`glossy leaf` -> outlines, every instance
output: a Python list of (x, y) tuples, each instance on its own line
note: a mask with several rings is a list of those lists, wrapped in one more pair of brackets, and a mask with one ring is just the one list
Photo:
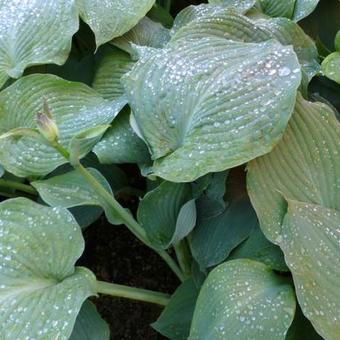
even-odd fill
[(88, 297), (95, 294), (95, 277), (88, 269), (80, 267), (75, 267), (75, 263), (82, 254), (84, 247), (84, 241), (79, 227), (69, 212), (65, 209), (45, 207), (24, 198), (3, 201), (0, 206), (0, 235), (0, 328), (1, 336), (6, 339), (24, 338), (67, 339), (71, 333), (78, 313), (84, 300)]
[(145, 46), (159, 48), (163, 47), (170, 39), (170, 34), (169, 30), (165, 28), (159, 23), (153, 21), (147, 17), (144, 17), (139, 23), (128, 32), (121, 37), (114, 39), (111, 43), (133, 56), (131, 57), (136, 57), (136, 53), (134, 49), (133, 45), (141, 46)]
[(340, 294), (336, 283), (340, 281), (340, 227), (340, 213), (338, 210), (330, 209), (317, 205), (294, 201), (288, 201), (288, 211), (283, 221), (282, 234), (282, 241), (280, 245), (284, 252), (287, 263), (293, 275), (296, 291), (300, 306), (307, 317), (321, 336), (326, 339), (336, 339), (340, 331), (340, 323), (339, 319), (340, 307)]
[(130, 73), (124, 77), (124, 82), (139, 130), (149, 146), (154, 162), (153, 170), (155, 175), (177, 183), (191, 181), (208, 173), (221, 171), (238, 165), (270, 151), (280, 138), (292, 111), (295, 100), (296, 90), (300, 83), (300, 70), (296, 56), (290, 47), (284, 47), (273, 41), (258, 44), (238, 43), (214, 35), (190, 40), (190, 35), (172, 43), (163, 49), (150, 51), (148, 57), (138, 62)]
[[(95, 91), (83, 84), (70, 82), (51, 75), (34, 74), (22, 78), (0, 93), (0, 134), (9, 133), (19, 127), (28, 129), (36, 127), (36, 114), (41, 111), (44, 99), (46, 100), (60, 131), (60, 143), (67, 149), (72, 138), (87, 129), (110, 123), (126, 103), (124, 99), (111, 102), (104, 100)], [(0, 160), (5, 169), (20, 177), (45, 175), (68, 161), (50, 146), (35, 137), (15, 135), (8, 134), (0, 137)], [(81, 157), (85, 155), (93, 145), (89, 144)]]
[(96, 38), (97, 47), (111, 40), (124, 34), (137, 24), (140, 19), (142, 19), (151, 8), (155, 1), (156, 0), (109, 0), (104, 2), (99, 0), (76, 0), (79, 8), (81, 18), (90, 26), (94, 33)]
[(322, 64), (322, 71), (326, 77), (327, 77), (340, 84), (340, 52), (334, 52), (326, 57), (323, 61)]
[(149, 239), (155, 247), (165, 249), (174, 244), (175, 244), (188, 235), (195, 225), (196, 221), (196, 210), (194, 201), (191, 198), (191, 187), (187, 184), (180, 184), (168, 182), (163, 182), (154, 190), (146, 194), (140, 203), (137, 215), (139, 221), (141, 225), (146, 231)]
[(111, 127), (107, 132), (99, 143), (97, 143), (93, 150), (102, 164), (116, 164), (129, 163), (148, 164), (150, 161), (149, 153), (146, 145), (142, 139), (137, 136), (130, 125), (130, 110), (125, 108), (113, 122)]
[(102, 319), (100, 315), (97, 311), (95, 305), (89, 301), (85, 301), (76, 320), (75, 326), (73, 330), (71, 335), (70, 340), (94, 340), (92, 339), (101, 340), (110, 340), (110, 333), (109, 328), (106, 322)]
[(190, 327), (195, 306), (199, 291), (196, 286), (193, 280), (189, 279), (180, 285), (172, 296), (169, 303), (164, 310), (156, 322), (151, 325), (153, 328), (163, 335), (173, 340), (187, 340), (190, 331)]
[(110, 100), (115, 100), (119, 98), (124, 95), (124, 89), (121, 83), (121, 77), (126, 73), (131, 70), (134, 63), (128, 54), (115, 48), (108, 50), (98, 64), (92, 86), (97, 92), (101, 94), (103, 98)]
[(9, 77), (14, 78), (19, 78), (27, 67), (32, 65), (54, 63), (60, 65), (66, 61), (71, 48), (71, 42), (73, 34), (78, 30), (78, 13), (73, 0), (48, 0), (44, 1), (36, 0), (25, 1), (9, 0), (0, 0), (0, 89)]
[(254, 0), (209, 0), (207, 1), (211, 4), (217, 5), (221, 5), (228, 8), (232, 8), (241, 12), (241, 11), (244, 12), (250, 9), (255, 5), (256, 1)]
[(259, 2), (262, 10), (264, 13), (272, 17), (283, 17), (290, 18), (293, 16), (296, 0), (260, 0)]
[(340, 193), (338, 189), (340, 185), (340, 165), (339, 142), (340, 126), (331, 108), (324, 104), (308, 102), (299, 95), (293, 116), (281, 141), (271, 153), (251, 161), (248, 165), (248, 192), (259, 219), (261, 228), (268, 239), (275, 243), (279, 244), (281, 239), (281, 226), (287, 207), (284, 197), (300, 201), (319, 204), (329, 208), (340, 209)]
[[(70, 208), (79, 206), (90, 205), (98, 206), (103, 208), (109, 221), (113, 224), (121, 224), (121, 220), (114, 213), (110, 207), (102, 197), (97, 194), (97, 193), (77, 171), (72, 171), (65, 174), (49, 178), (49, 179), (37, 181), (31, 183), (37, 190), (44, 201), (51, 206), (56, 207)], [(95, 177), (98, 182), (112, 195), (112, 189), (106, 180), (97, 169), (87, 168), (91, 175)]]
[(304, 18), (311, 14), (319, 3), (319, 0), (296, 0), (295, 3), (295, 5), (293, 17), (292, 19), (295, 21), (299, 21)]
[(227, 262), (217, 267), (210, 273), (201, 290), (197, 301), (189, 338), (190, 340), (211, 339), (284, 339), (295, 313), (295, 300), (293, 288), (287, 283), (285, 279), (278, 276), (263, 264), (254, 261), (241, 259)]

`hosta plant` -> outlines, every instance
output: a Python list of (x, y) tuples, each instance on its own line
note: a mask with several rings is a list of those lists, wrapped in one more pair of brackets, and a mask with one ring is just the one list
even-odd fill
[[(5, 340), (28, 339), (110, 339), (109, 327), (94, 308), (99, 294), (156, 304), (165, 309), (151, 327), (170, 339), (212, 340), (217, 339), (340, 339), (340, 145), (339, 106), (340, 90), (340, 2), (336, 0), (225, 0), (195, 1), (115, 0), (99, 1), (77, 0), (0, 0), (0, 195), (0, 338)], [(104, 281), (78, 262), (86, 246), (82, 234), (102, 216), (112, 225), (125, 225), (135, 237), (160, 256), (178, 279), (178, 287), (172, 294)], [(130, 172), (124, 173), (127, 164), (138, 173), (139, 190), (128, 186)], [(134, 194), (138, 196), (138, 207), (128, 202)]]

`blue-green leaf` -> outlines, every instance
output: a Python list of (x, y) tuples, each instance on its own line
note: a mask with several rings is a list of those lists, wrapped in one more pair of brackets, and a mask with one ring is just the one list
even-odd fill
[(333, 52), (324, 59), (321, 66), (322, 66), (322, 71), (326, 77), (340, 84), (340, 52)]
[(296, 303), (293, 288), (285, 279), (278, 276), (265, 265), (254, 261), (241, 259), (227, 262), (214, 269), (209, 275), (201, 289), (196, 305), (189, 340), (244, 339), (273, 339), (284, 340), (289, 327), (294, 317)]
[(87, 297), (96, 294), (94, 276), (87, 268), (75, 267), (75, 263), (81, 255), (84, 249), (84, 241), (79, 227), (69, 212), (61, 208), (52, 208), (40, 205), (24, 198), (19, 198), (6, 201), (0, 204), (0, 334), (5, 339), (66, 339), (70, 336), (77, 316), (82, 304)]

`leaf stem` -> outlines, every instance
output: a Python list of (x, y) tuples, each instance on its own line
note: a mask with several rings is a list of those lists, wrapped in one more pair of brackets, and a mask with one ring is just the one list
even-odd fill
[(21, 191), (32, 195), (37, 195), (37, 192), (32, 186), (21, 183), (14, 181), (2, 179), (0, 179), (0, 187), (3, 187)]
[(138, 288), (130, 287), (123, 285), (115, 284), (101, 281), (97, 281), (96, 289), (98, 293), (112, 296), (117, 297), (146, 302), (156, 304), (163, 306), (167, 305), (170, 299), (169, 295), (164, 293), (147, 290)]

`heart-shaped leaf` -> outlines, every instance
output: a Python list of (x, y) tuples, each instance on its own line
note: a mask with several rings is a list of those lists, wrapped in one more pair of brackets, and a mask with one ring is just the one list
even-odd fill
[(108, 0), (104, 2), (99, 0), (76, 0), (79, 8), (81, 18), (90, 26), (95, 35), (96, 39), (97, 47), (111, 40), (124, 34), (137, 24), (140, 19), (142, 19), (151, 8), (155, 2), (155, 0)]
[(88, 297), (95, 294), (95, 277), (88, 269), (80, 267), (75, 267), (75, 263), (82, 254), (84, 247), (84, 241), (79, 227), (69, 212), (61, 208), (52, 208), (43, 206), (24, 198), (8, 200), (0, 204), (0, 334), (5, 339), (67, 339), (71, 333), (78, 313), (84, 300)]
[(174, 182), (184, 182), (191, 181), (207, 173), (221, 171), (238, 165), (270, 151), (280, 138), (292, 112), (295, 101), (296, 91), (300, 83), (300, 69), (296, 56), (291, 47), (285, 47), (273, 41), (256, 44), (233, 42), (224, 38), (211, 35), (202, 37), (199, 35), (195, 38), (191, 36), (177, 40), (161, 50), (151, 50), (147, 57), (139, 61), (123, 80), (137, 125), (151, 152), (154, 162), (153, 170), (155, 175)]
[(281, 224), (287, 209), (285, 197), (299, 201), (319, 204), (329, 208), (340, 210), (340, 161), (339, 145), (340, 125), (331, 108), (324, 104), (307, 102), (299, 94), (295, 108), (295, 111), (282, 139), (272, 152), (264, 156), (251, 161), (248, 165), (248, 192), (259, 219), (261, 228), (268, 239), (275, 243), (279, 244), (281, 239)]
[(338, 282), (340, 282), (340, 212), (337, 210), (329, 209), (322, 206), (306, 203), (294, 201), (288, 201), (288, 211), (283, 221), (281, 246), (285, 254), (286, 261), (293, 275), (297, 296), (301, 307), (305, 315), (312, 323), (315, 328), (322, 337), (326, 339), (336, 339), (340, 333), (340, 322), (339, 318), (340, 306), (340, 292), (338, 288)]
[[(29, 136), (12, 135), (10, 132), (20, 127), (29, 129), (36, 127), (36, 114), (41, 111), (44, 100), (48, 103), (49, 108), (59, 128), (60, 136), (58, 141), (67, 149), (72, 138), (84, 131), (97, 126), (109, 124), (124, 106), (126, 102), (123, 98), (113, 102), (106, 101), (92, 89), (83, 84), (70, 82), (51, 75), (34, 74), (22, 78), (0, 93), (0, 130), (1, 134), (10, 133), (0, 138), (0, 161), (6, 170), (20, 177), (46, 175), (57, 167), (67, 162), (56, 150), (40, 140)], [(83, 157), (94, 145), (88, 145), (81, 157)]]
[(73, 0), (48, 0), (44, 1), (38, 0), (23, 1), (11, 0), (0, 0), (0, 89), (9, 77), (15, 78), (19, 78), (26, 67), (38, 64), (43, 64), (54, 63), (60, 65), (66, 61), (71, 47), (71, 40), (73, 35), (78, 29), (79, 24), (78, 13)]
[(294, 317), (296, 303), (293, 289), (285, 279), (278, 276), (262, 263), (241, 259), (226, 262), (213, 270), (209, 275), (202, 287), (197, 301), (190, 333), (189, 340), (222, 339), (284, 339), (290, 325)]
[[(119, 217), (115, 215), (111, 208), (102, 197), (97, 194), (97, 193), (77, 171), (72, 171), (62, 175), (49, 178), (49, 179), (32, 182), (32, 184), (37, 190), (45, 202), (54, 207), (58, 207), (69, 208), (87, 205), (91, 205), (98, 206), (103, 208), (109, 221), (113, 224), (121, 224), (121, 221)], [(89, 173), (112, 195), (112, 190), (109, 184), (103, 175), (96, 169), (88, 168)]]

